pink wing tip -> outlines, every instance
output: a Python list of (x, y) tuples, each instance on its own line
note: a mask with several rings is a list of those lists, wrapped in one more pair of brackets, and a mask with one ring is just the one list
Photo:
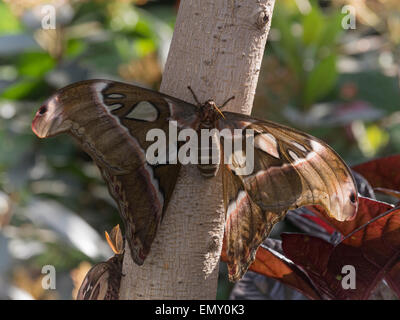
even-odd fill
[(46, 105), (42, 105), (36, 113), (34, 118), (32, 122), (31, 128), (34, 133), (40, 138), (44, 138), (43, 137), (37, 129), (37, 123), (40, 118), (47, 112), (47, 107)]

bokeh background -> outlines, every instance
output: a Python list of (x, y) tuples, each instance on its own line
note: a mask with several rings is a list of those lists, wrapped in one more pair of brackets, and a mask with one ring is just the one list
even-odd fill
[[(92, 78), (103, 78), (126, 81), (155, 89), (159, 86), (171, 39), (179, 2), (171, 0), (98, 0), (94, 1), (62, 0), (0, 0), (0, 299), (73, 299), (83, 277), (92, 264), (109, 259), (112, 254), (104, 239), (104, 232), (120, 222), (115, 204), (109, 195), (97, 169), (86, 154), (81, 151), (70, 138), (63, 136), (41, 141), (31, 132), (30, 125), (34, 114), (43, 101), (57, 89), (75, 81)], [(351, 165), (373, 158), (400, 152), (400, 92), (399, 88), (400, 26), (400, 4), (398, 0), (337, 0), (327, 1), (305, 0), (277, 0), (254, 105), (253, 115), (285, 124), (308, 132), (328, 142)], [(57, 30), (42, 30), (42, 4), (54, 4), (57, 9)], [(57, 271), (56, 290), (43, 290), (41, 269), (45, 265), (54, 265)], [(342, 12), (343, 6), (351, 4), (356, 11), (356, 29), (343, 29), (342, 22), (346, 14)], [(222, 263), (217, 298), (226, 299), (233, 285), (227, 282), (226, 269)], [(282, 230), (291, 230), (292, 226), (288, 222), (279, 224), (273, 235), (277, 237)]]

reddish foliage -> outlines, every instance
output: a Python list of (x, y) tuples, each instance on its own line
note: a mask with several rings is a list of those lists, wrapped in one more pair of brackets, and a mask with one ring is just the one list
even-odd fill
[[(262, 274), (280, 281), (285, 284), (298, 290), (311, 299), (321, 299), (321, 298), (318, 292), (314, 287), (309, 278), (293, 263), (277, 252), (269, 248), (262, 246), (260, 246), (256, 254), (256, 258), (250, 267), (249, 270)], [(227, 261), (226, 252), (226, 247), (224, 241), (221, 256), (221, 260), (225, 262)]]
[[(258, 249), (254, 263), (250, 266), (251, 270), (278, 280), (285, 284), (298, 290), (311, 299), (367, 299), (379, 281), (385, 278), (390, 287), (400, 296), (400, 209), (387, 204), (366, 198), (360, 197), (359, 213), (355, 220), (348, 222), (329, 221), (339, 231), (347, 237), (336, 246), (316, 237), (300, 234), (282, 234), (284, 256), (268, 248), (262, 246)], [(354, 266), (356, 273), (356, 289), (345, 290), (342, 285), (342, 268), (346, 265)], [(222, 261), (226, 261), (225, 247), (223, 247)], [(314, 212), (323, 213), (314, 208)]]
[(341, 222), (336, 220), (332, 218), (329, 218), (322, 207), (318, 206), (306, 207), (310, 210), (316, 214), (322, 219), (326, 221), (333, 227), (338, 231), (345, 236), (349, 234), (358, 228), (366, 224), (367, 222), (383, 213), (393, 209), (392, 205), (382, 202), (377, 201), (372, 199), (359, 196), (359, 206), (358, 211), (356, 216), (353, 220)]
[[(367, 299), (378, 282), (382, 280), (388, 271), (390, 277), (389, 284), (397, 293), (399, 288), (398, 275), (398, 261), (400, 254), (400, 209), (394, 209), (368, 223), (355, 232), (351, 234), (336, 246), (318, 238), (297, 234), (283, 234), (283, 248), (286, 256), (304, 269), (324, 297), (330, 299)], [(341, 283), (342, 273), (342, 268), (346, 265), (354, 266), (356, 273), (356, 290), (344, 290)]]
[(391, 156), (370, 161), (353, 167), (353, 169), (367, 179), (370, 184), (375, 188), (379, 187), (384, 188), (400, 191), (400, 154)]

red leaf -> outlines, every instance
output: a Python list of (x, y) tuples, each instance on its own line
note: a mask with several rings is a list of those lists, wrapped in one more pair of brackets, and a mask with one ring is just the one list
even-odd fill
[[(309, 298), (312, 299), (322, 299), (306, 274), (302, 271), (294, 264), (276, 251), (260, 245), (256, 253), (256, 258), (249, 268), (250, 270), (278, 280), (287, 285), (299, 291)], [(225, 238), (224, 239), (221, 255), (221, 261), (227, 262)]]
[(326, 272), (330, 257), (334, 247), (333, 245), (317, 237), (300, 234), (285, 234), (281, 234), (283, 241), (282, 245), (286, 256), (290, 258), (293, 262), (303, 268), (310, 277), (319, 292), (324, 299), (334, 299), (336, 288), (339, 284), (335, 281), (336, 273), (332, 277), (332, 272)]
[(358, 210), (356, 215), (354, 219), (350, 221), (345, 221), (341, 222), (329, 217), (325, 212), (323, 208), (319, 206), (312, 206), (306, 207), (310, 210), (326, 221), (338, 231), (345, 236), (349, 234), (358, 228), (363, 226), (369, 221), (374, 218), (392, 209), (393, 209), (393, 205), (360, 196), (359, 197), (359, 201)]
[(370, 184), (375, 188), (377, 187), (391, 189), (400, 191), (400, 155), (395, 155), (387, 157), (378, 159), (367, 162), (353, 167), (353, 169), (367, 179)]
[[(367, 299), (378, 282), (388, 273), (388, 284), (398, 293), (400, 284), (399, 280), (400, 234), (400, 209), (397, 208), (378, 216), (351, 234), (336, 246), (318, 238), (297, 234), (282, 234), (284, 252), (287, 257), (305, 270), (322, 296), (329, 299)], [(342, 268), (346, 265), (354, 266), (356, 273), (356, 289), (344, 289), (341, 284)]]

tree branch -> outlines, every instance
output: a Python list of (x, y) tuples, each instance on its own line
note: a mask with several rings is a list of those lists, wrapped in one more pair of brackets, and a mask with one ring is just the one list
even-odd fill
[[(249, 114), (252, 106), (274, 4), (274, 0), (250, 0), (246, 1), (228, 0), (182, 0), (180, 6), (173, 37), (160, 91), (187, 101), (195, 103), (187, 85), (191, 86), (201, 102), (213, 98), (219, 106), (232, 95), (236, 97), (224, 109)], [(133, 263), (126, 249), (120, 292), (120, 299), (215, 299), (216, 295), (218, 271), (225, 217), (222, 195), (222, 187), (221, 176), (211, 179), (204, 179), (195, 166), (183, 166), (174, 193), (151, 250), (143, 266), (139, 267)]]

